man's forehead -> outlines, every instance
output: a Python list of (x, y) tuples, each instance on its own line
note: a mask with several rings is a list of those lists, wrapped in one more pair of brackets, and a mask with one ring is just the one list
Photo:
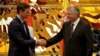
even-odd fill
[(67, 9), (66, 13), (72, 13), (74, 11), (68, 10)]

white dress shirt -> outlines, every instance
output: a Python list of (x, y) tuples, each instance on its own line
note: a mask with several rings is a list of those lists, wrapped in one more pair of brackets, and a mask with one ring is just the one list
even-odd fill
[(73, 33), (75, 29), (80, 20), (80, 18), (77, 19), (77, 20), (72, 23), (73, 25), (74, 23), (73, 28)]

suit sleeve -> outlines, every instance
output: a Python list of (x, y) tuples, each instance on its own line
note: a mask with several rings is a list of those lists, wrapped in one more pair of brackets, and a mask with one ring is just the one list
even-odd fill
[(85, 33), (86, 43), (87, 52), (87, 56), (92, 56), (93, 46), (93, 34), (91, 30), (91, 27), (87, 25), (85, 29)]
[(8, 28), (8, 30), (9, 38), (13, 40), (11, 41), (16, 41), (16, 43), (26, 46), (35, 46), (35, 40), (34, 40), (29, 37), (29, 39), (24, 39), (20, 30), (19, 23), (18, 25), (15, 21), (14, 23), (11, 23)]
[(57, 43), (58, 42), (62, 40), (64, 32), (63, 34), (65, 26), (65, 23), (64, 23), (62, 28), (60, 32), (56, 35), (53, 37), (47, 40), (47, 44), (46, 47), (50, 46)]

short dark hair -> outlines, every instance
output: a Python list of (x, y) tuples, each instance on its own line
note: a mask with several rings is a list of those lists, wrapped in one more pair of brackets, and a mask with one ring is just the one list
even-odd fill
[(20, 9), (22, 11), (23, 11), (28, 8), (30, 8), (30, 5), (29, 5), (25, 3), (19, 3), (17, 6), (17, 13), (19, 14)]

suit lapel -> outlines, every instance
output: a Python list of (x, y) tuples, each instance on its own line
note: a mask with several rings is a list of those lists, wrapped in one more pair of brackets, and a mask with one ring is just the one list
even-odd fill
[(30, 35), (29, 32), (29, 30), (27, 24), (24, 25), (26, 25), (26, 29), (27, 33), (25, 34)]
[[(70, 39), (70, 22), (67, 22), (65, 28), (66, 28), (65, 31), (65, 37), (68, 42)], [(66, 36), (67, 36), (67, 37), (66, 38)]]
[(70, 41), (77, 35), (78, 35), (79, 30), (80, 31), (82, 21), (80, 20), (75, 29), (72, 35), (73, 36), (69, 38), (71, 39), (69, 39)]
[(24, 29), (23, 25), (18, 17), (16, 17), (15, 20), (19, 23), (21, 28), (24, 30)]
[(22, 23), (18, 17), (16, 17), (15, 20), (19, 23), (22, 30), (26, 35), (29, 35), (29, 32), (27, 26), (26, 29), (27, 33), (25, 33), (24, 27)]

